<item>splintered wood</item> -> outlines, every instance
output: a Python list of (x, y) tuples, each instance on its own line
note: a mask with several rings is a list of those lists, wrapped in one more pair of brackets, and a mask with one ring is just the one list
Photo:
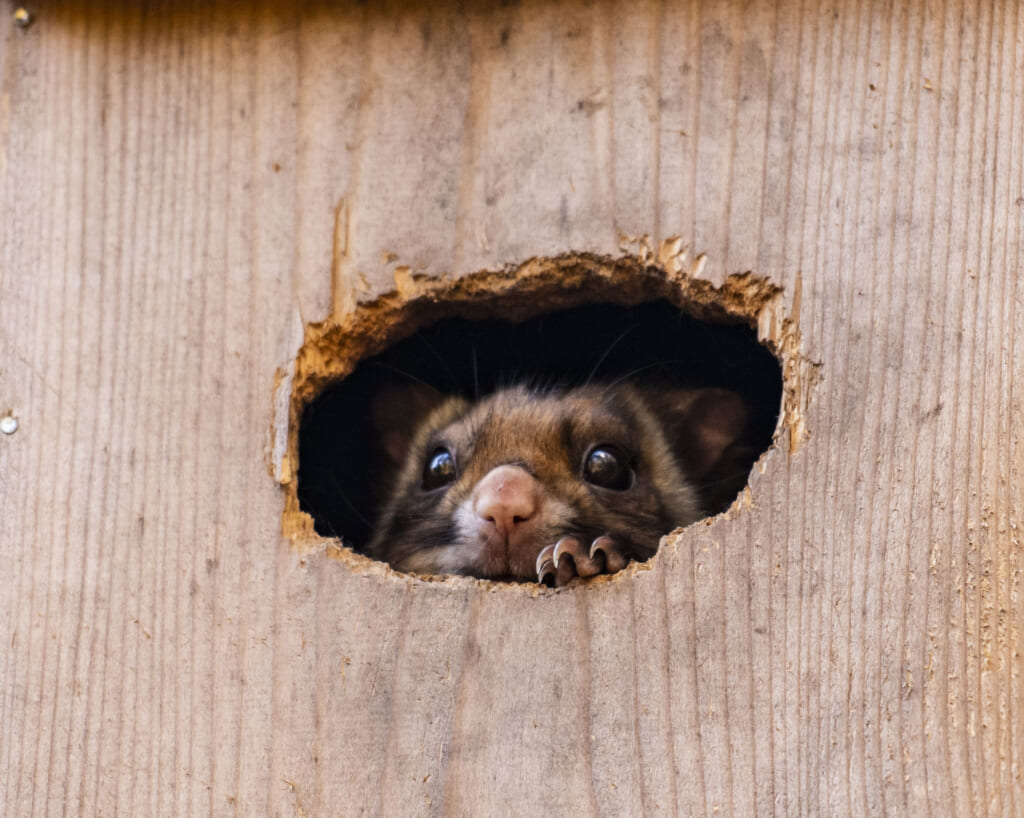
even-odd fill
[(307, 327), (305, 340), (291, 368), (275, 377), (270, 472), (286, 489), (282, 530), (304, 552), (326, 546), (315, 537), (310, 516), (301, 510), (297, 494), (298, 434), (303, 411), (326, 385), (348, 376), (360, 361), (425, 326), (452, 315), (482, 319), (515, 319), (594, 302), (630, 305), (662, 298), (697, 316), (743, 323), (762, 329), (761, 340), (780, 355), (783, 366), (795, 375), (785, 389), (778, 435), (788, 435), (793, 451), (804, 435), (801, 406), (805, 406), (811, 378), (803, 377), (796, 324), (782, 315), (781, 290), (765, 278), (747, 274), (731, 275), (718, 288), (697, 276), (706, 263), (703, 254), (684, 267), (687, 254), (678, 238), (665, 241), (657, 256), (641, 245), (637, 256), (603, 258), (585, 254), (569, 254), (553, 259), (534, 259), (509, 271), (477, 273), (456, 278), (410, 275), (406, 267), (395, 268), (395, 290), (361, 306), (347, 306), (347, 299), (333, 299), (345, 307), (325, 321)]
[[(1018, 815), (1024, 812), (1024, 571), (1017, 510), (1024, 507), (1021, 402), (1024, 277), (1020, 275), (1024, 138), (1024, 20), (1016, 3), (663, 3), (143, 4), (79, 0), (30, 8), (32, 25), (0, 27), (0, 414), (18, 421), (0, 446), (0, 815)], [(741, 311), (730, 299), (762, 298), (748, 318), (786, 366), (782, 432), (732, 511), (670, 537), (643, 570), (566, 592), (461, 579), (427, 583), (280, 526), (295, 466), (289, 435), (296, 407), (356, 360), (437, 310), (512, 309), (601, 277), (593, 269), (619, 269), (604, 291), (630, 304), (650, 268), (675, 288), (693, 280), (714, 296), (705, 303), (688, 291), (685, 307)]]

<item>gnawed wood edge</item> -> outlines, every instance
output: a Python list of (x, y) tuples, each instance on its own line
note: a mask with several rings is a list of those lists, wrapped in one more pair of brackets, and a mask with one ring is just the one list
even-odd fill
[[(394, 268), (394, 289), (367, 303), (357, 303), (355, 279), (350, 275), (335, 278), (335, 285), (349, 287), (349, 295), (333, 297), (334, 313), (325, 321), (307, 325), (295, 359), (274, 374), (273, 413), (268, 450), (268, 470), (286, 494), (281, 532), (301, 555), (324, 554), (363, 575), (512, 588), (531, 595), (562, 591), (529, 584), (496, 583), (465, 577), (412, 577), (354, 551), (338, 539), (318, 536), (311, 516), (300, 509), (297, 490), (299, 424), (305, 408), (330, 385), (350, 375), (360, 361), (373, 356), (424, 327), (453, 315), (472, 320), (525, 320), (536, 315), (598, 302), (628, 306), (663, 298), (696, 318), (713, 323), (744, 323), (756, 331), (758, 339), (781, 361), (784, 391), (772, 444), (753, 467), (761, 469), (785, 436), (792, 455), (809, 436), (804, 416), (820, 367), (802, 355), (799, 327), (800, 281), (798, 277), (788, 314), (782, 287), (750, 271), (727, 276), (718, 287), (704, 277), (708, 261), (704, 253), (692, 257), (689, 246), (675, 236), (652, 248), (649, 237), (621, 237), (622, 256), (613, 257), (587, 253), (569, 253), (551, 258), (533, 258), (502, 270), (485, 270), (460, 276), (418, 274), (402, 264)], [(634, 564), (613, 577), (601, 577), (584, 584), (588, 588), (650, 569), (650, 563)], [(730, 517), (753, 506), (750, 490), (746, 487), (723, 515)], [(678, 530), (665, 539), (675, 541)]]

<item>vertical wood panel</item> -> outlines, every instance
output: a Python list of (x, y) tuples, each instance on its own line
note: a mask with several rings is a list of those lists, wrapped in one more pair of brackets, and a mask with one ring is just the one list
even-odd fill
[[(254, 6), (94, 4), (43, 4), (25, 31), (0, 7), (0, 412), (13, 411), (22, 426), (0, 446), (0, 814), (276, 814), (914, 814), (1015, 815), (1021, 811), (1022, 702), (1021, 407), (1022, 278), (1024, 18), (1014, 5), (938, 0), (917, 4), (552, 3)], [(725, 518), (687, 530), (633, 577), (557, 594), (464, 581), (422, 582), (279, 536), (282, 495), (270, 476), (267, 447), (276, 371), (290, 366), (306, 323), (393, 287), (396, 267), (456, 276), (570, 250), (617, 254), (621, 235), (678, 236), (707, 256), (708, 278), (754, 269), (782, 285), (819, 379), (806, 415), (810, 438), (795, 454), (773, 450), (752, 475), (749, 501)]]

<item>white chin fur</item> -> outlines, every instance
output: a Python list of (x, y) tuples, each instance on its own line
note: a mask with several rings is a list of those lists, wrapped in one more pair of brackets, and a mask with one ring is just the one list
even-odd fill
[[(456, 530), (456, 539), (451, 544), (429, 548), (411, 554), (399, 567), (404, 570), (424, 574), (470, 574), (480, 576), (502, 576), (516, 571), (509, 563), (504, 544), (499, 542), (489, 542), (487, 533), (481, 530), (482, 523), (472, 509), (471, 501), (467, 499), (457, 507), (453, 514)], [(547, 496), (534, 529), (539, 532), (563, 530), (565, 521), (571, 518), (571, 507), (563, 501)], [(553, 543), (557, 537), (552, 536), (552, 543), (539, 541), (535, 544), (537, 553), (545, 546)]]
[(434, 547), (416, 552), (403, 561), (399, 567), (403, 570), (423, 574), (471, 574), (476, 575), (484, 572), (485, 567), (481, 558), (481, 548), (467, 543), (455, 543), (448, 545)]

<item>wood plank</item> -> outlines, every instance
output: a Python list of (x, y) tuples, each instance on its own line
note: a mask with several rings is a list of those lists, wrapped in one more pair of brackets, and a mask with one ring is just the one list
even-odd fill
[[(1024, 206), (1024, 17), (1015, 5), (943, 0), (915, 4), (681, 3), (323, 4), (78, 3), (40, 3), (30, 28), (13, 27), (8, 6), (0, 15), (0, 406), (21, 424), (0, 449), (0, 815), (123, 814), (1020, 814), (1024, 800), (1024, 577), (1016, 508), (1024, 506), (1021, 401), (1024, 278), (1019, 274)], [(673, 538), (643, 570), (588, 588), (555, 593), (462, 580), (423, 583), (310, 540), (296, 545), (280, 534), (283, 502), (268, 444), (278, 372), (289, 372), (307, 324), (394, 289), (396, 269), (459, 276), (571, 251), (619, 255), (626, 235), (676, 237), (707, 255), (706, 279), (752, 270), (779, 284), (818, 378), (803, 417), (810, 438), (792, 454), (785, 443), (767, 455), (751, 478), (749, 504)]]

